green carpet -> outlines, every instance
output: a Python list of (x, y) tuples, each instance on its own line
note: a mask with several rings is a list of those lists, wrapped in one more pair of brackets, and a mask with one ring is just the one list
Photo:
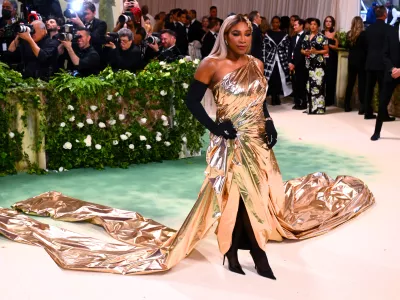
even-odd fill
[[(86, 201), (98, 203), (121, 209), (137, 211), (147, 217), (152, 218), (167, 225), (176, 223), (183, 220), (195, 202), (199, 190), (204, 179), (205, 161), (205, 154), (201, 157), (143, 165), (132, 166), (128, 169), (108, 169), (101, 171), (90, 169), (81, 169), (60, 173), (52, 173), (42, 176), (22, 174), (0, 178), (0, 207), (9, 207), (16, 202), (47, 191), (54, 190)], [(368, 182), (368, 177), (376, 172), (364, 157), (351, 157), (345, 154), (338, 154), (321, 147), (305, 145), (300, 142), (293, 142), (281, 137), (279, 143), (274, 149), (284, 180), (295, 178), (319, 171), (325, 172), (332, 177), (339, 175), (352, 175)]]

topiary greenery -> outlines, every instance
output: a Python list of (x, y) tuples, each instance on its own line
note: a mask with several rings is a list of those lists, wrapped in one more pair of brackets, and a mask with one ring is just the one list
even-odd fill
[[(100, 75), (83, 78), (77, 78), (65, 73), (58, 74), (47, 84), (40, 83), (40, 92), (44, 93), (45, 103), (39, 105), (30, 90), (31, 103), (44, 114), (41, 128), (46, 140), (47, 165), (49, 169), (62, 170), (75, 168), (90, 167), (102, 169), (106, 166), (125, 168), (131, 164), (144, 163), (178, 158), (184, 144), (189, 151), (196, 152), (201, 149), (201, 138), (206, 130), (191, 116), (184, 102), (189, 85), (199, 61), (189, 62), (181, 60), (170, 64), (155, 61), (150, 63), (144, 70), (137, 74), (126, 71), (113, 72), (110, 68), (105, 69)], [(21, 151), (21, 157), (5, 159), (8, 165), (13, 165), (23, 156)], [(4, 126), (8, 133), (12, 127), (10, 123)], [(20, 144), (14, 135), (15, 146)], [(3, 149), (0, 143), (0, 154)], [(36, 86), (31, 81), (30, 86)], [(23, 109), (29, 109), (27, 105)]]

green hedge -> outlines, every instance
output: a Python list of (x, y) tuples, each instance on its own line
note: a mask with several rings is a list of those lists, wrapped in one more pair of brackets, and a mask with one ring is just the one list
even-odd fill
[[(45, 146), (48, 170), (61, 170), (86, 167), (101, 169), (107, 166), (124, 168), (130, 165), (178, 158), (184, 144), (189, 151), (196, 152), (202, 148), (201, 139), (205, 132), (204, 128), (194, 119), (184, 103), (188, 88), (199, 61), (189, 62), (182, 60), (169, 64), (153, 61), (142, 71), (136, 74), (126, 71), (114, 72), (107, 67), (100, 75), (83, 78), (77, 78), (65, 73), (58, 74), (48, 83), (37, 80), (23, 81), (20, 74), (0, 65), (0, 103), (1, 107), (0, 124), (1, 135), (0, 148), (0, 175), (16, 173), (16, 163), (27, 156), (22, 153), (21, 140), (24, 133), (15, 131), (15, 99), (21, 104), (27, 115), (33, 107), (41, 113), (40, 136), (45, 136)], [(34, 173), (38, 171), (37, 166), (29, 165), (29, 172)], [(35, 148), (40, 149), (40, 138)]]

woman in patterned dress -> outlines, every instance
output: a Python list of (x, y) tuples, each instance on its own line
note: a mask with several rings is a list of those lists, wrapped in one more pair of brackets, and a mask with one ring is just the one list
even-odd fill
[(328, 53), (329, 49), (328, 45), (328, 41), (323, 34), (319, 33), (320, 21), (314, 18), (310, 18), (310, 33), (307, 33), (302, 44), (302, 48), (301, 53), (306, 56), (306, 67), (308, 70), (307, 91), (307, 95), (309, 106), (309, 114), (325, 114), (325, 73), (326, 63), (324, 57), (324, 55)]

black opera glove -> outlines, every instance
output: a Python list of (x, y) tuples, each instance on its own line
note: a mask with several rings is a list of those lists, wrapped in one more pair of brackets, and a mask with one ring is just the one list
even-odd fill
[(277, 142), (277, 140), (278, 134), (276, 130), (272, 119), (270, 118), (266, 118), (265, 125), (265, 141), (269, 149), (271, 149), (274, 147)]
[(237, 136), (237, 131), (230, 120), (226, 120), (228, 121), (224, 121), (221, 123), (219, 123), (213, 133), (215, 135), (224, 137), (226, 139), (235, 139)]

